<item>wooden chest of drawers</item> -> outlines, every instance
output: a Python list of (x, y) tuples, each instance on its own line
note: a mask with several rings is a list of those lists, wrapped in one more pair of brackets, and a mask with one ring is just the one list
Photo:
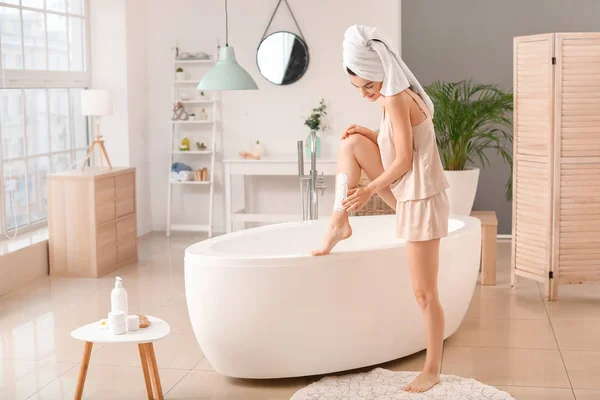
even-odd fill
[(135, 176), (135, 168), (115, 168), (111, 170), (96, 168), (89, 168), (82, 171), (71, 171), (59, 174), (49, 175), (47, 179), (48, 201), (49, 251), (50, 275), (55, 276), (86, 277), (99, 277), (137, 260), (137, 234)]

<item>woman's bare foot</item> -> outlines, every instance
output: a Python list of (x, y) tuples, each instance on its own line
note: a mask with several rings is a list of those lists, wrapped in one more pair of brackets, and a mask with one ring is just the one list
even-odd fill
[(333, 217), (329, 229), (325, 236), (323, 247), (321, 249), (313, 251), (312, 254), (314, 256), (320, 256), (324, 255), (329, 254), (335, 245), (339, 242), (348, 238), (352, 235), (352, 231), (347, 217), (343, 218), (337, 218)]
[(419, 393), (427, 391), (440, 382), (439, 373), (434, 373), (422, 371), (413, 381), (408, 386), (404, 388), (405, 391), (413, 393)]

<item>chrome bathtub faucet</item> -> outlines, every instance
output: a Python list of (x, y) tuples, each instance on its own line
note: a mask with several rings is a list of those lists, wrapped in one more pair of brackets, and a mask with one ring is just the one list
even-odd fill
[(318, 219), (318, 196), (317, 191), (321, 189), (321, 196), (323, 195), (326, 188), (323, 174), (318, 175), (316, 167), (316, 132), (312, 130), (310, 139), (311, 159), (310, 175), (304, 175), (304, 161), (303, 152), (304, 150), (303, 141), (297, 141), (298, 161), (298, 174), (300, 181), (300, 185), (302, 209), (302, 220), (313, 220)]

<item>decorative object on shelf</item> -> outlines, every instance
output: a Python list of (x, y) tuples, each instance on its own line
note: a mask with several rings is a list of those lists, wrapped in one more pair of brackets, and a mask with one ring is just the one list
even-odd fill
[(266, 35), (282, 1), (283, 0), (279, 0), (275, 9), (261, 39), (257, 52), (257, 64), (262, 76), (270, 82), (277, 85), (286, 85), (291, 84), (299, 80), (305, 73), (308, 67), (309, 61), (309, 57), (308, 46), (294, 15), (287, 0), (284, 0), (300, 35), (285, 31), (281, 31), (275, 32), (266, 37)]
[[(490, 163), (485, 151), (493, 149), (512, 167), (512, 156), (506, 148), (512, 145), (513, 138), (511, 129), (512, 125), (509, 115), (513, 108), (513, 93), (501, 91), (497, 85), (485, 84), (476, 84), (469, 80), (447, 83), (438, 81), (425, 88), (434, 105), (435, 111), (433, 120), (435, 128), (437, 145), (450, 187), (447, 191), (451, 214), (470, 215), (476, 194), (480, 169), (468, 167), (466, 163), (472, 163), (475, 159), (479, 160), (483, 168)], [(506, 196), (510, 199), (512, 195), (512, 178), (508, 178)]]
[(193, 96), (189, 91), (181, 90), (179, 94), (179, 97), (181, 101), (188, 101), (192, 99), (193, 97)]
[(257, 139), (253, 145), (251, 151), (245, 151), (239, 152), (239, 155), (243, 158), (248, 159), (259, 160), (263, 157), (264, 153), (264, 150), (262, 144)]
[(189, 138), (185, 137), (183, 139), (182, 137), (181, 143), (179, 149), (181, 151), (189, 151), (190, 149), (190, 142)]
[(194, 180), (196, 181), (200, 181), (205, 182), (209, 180), (208, 168), (201, 168), (203, 169), (195, 170), (194, 173)]
[(185, 107), (183, 103), (181, 102), (177, 102), (173, 110), (173, 114), (172, 119), (174, 121), (178, 120), (182, 120), (183, 121), (188, 120), (189, 116), (187, 112), (185, 111)]
[(100, 117), (110, 115), (113, 113), (113, 106), (111, 97), (109, 92), (105, 90), (84, 90), (81, 94), (81, 111), (82, 115), (95, 117), (96, 121), (96, 128), (95, 137), (82, 164), (81, 171), (85, 168), (96, 147), (98, 147), (100, 152), (99, 161), (101, 168), (103, 165), (103, 157), (105, 158), (108, 165), (108, 169), (113, 169), (105, 147), (103, 137), (100, 132)]
[(205, 97), (206, 95), (204, 91), (200, 91), (199, 94), (201, 97)]
[(192, 171), (192, 168), (188, 165), (183, 163), (177, 162), (176, 162), (172, 164), (171, 171), (174, 172), (178, 173), (182, 171)]
[(194, 171), (183, 170), (182, 171), (176, 172), (172, 171), (170, 175), (171, 177), (171, 181), (174, 182), (180, 182), (193, 181), (194, 179)]
[(175, 77), (177, 81), (185, 81), (185, 73), (183, 69), (184, 68), (178, 67), (176, 70)]
[(188, 181), (194, 180), (194, 176), (193, 169), (189, 165), (182, 163), (176, 162), (172, 164), (171, 173), (171, 181), (175, 182)]
[(204, 52), (197, 52), (193, 53), (187, 52), (183, 52), (179, 55), (176, 54), (176, 59), (184, 61), (189, 60), (189, 61), (198, 60), (209, 60), (211, 59), (210, 55)]
[(206, 120), (208, 119), (208, 115), (205, 110), (206, 109), (202, 108), (200, 114), (199, 112), (198, 119), (201, 120)]
[(239, 152), (239, 154), (242, 158), (247, 159), (259, 160), (262, 158), (260, 157), (255, 155), (251, 152), (245, 151), (241, 151), (243, 152)]
[(263, 147), (259, 140), (256, 140), (253, 150), (252, 149), (252, 154), (259, 159), (263, 157), (264, 151)]
[[(311, 115), (306, 119), (304, 124), (309, 127), (311, 131), (318, 132), (324, 128), (323, 120), (327, 113), (327, 107), (324, 99), (320, 100), (319, 107), (313, 109)], [(306, 158), (310, 158), (311, 149), (312, 143), (311, 134), (309, 134), (306, 140), (305, 151)], [(320, 152), (321, 148), (320, 143), (320, 137), (316, 134), (316, 151), (317, 157), (320, 157)]]
[[(307, 137), (306, 142), (307, 143), (305, 147), (305, 155), (307, 158), (310, 157), (312, 142), (312, 137), (310, 133)], [(320, 152), (321, 148), (320, 144), (321, 140), (319, 136), (317, 134), (315, 138), (316, 142), (316, 157), (320, 159)]]
[(204, 151), (208, 149), (207, 148), (205, 144), (204, 143), (196, 142), (197, 149), (200, 151)]
[(196, 114), (194, 113), (190, 113), (189, 116), (189, 120), (193, 121), (196, 120)]
[(249, 73), (237, 63), (235, 56), (233, 47), (229, 47), (228, 40), (228, 28), (227, 5), (227, 0), (225, 0), (226, 22), (226, 46), (220, 49), (220, 56), (216, 65), (206, 73), (198, 85), (196, 90), (216, 90), (220, 91), (231, 90), (257, 90), (258, 86)]

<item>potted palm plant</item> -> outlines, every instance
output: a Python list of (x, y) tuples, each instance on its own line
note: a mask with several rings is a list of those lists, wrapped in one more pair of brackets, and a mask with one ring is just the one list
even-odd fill
[[(461, 81), (448, 83), (438, 81), (425, 88), (435, 106), (434, 123), (438, 148), (450, 187), (447, 192), (449, 199), (451, 213), (462, 215), (470, 215), (474, 201), (479, 177), (479, 169), (472, 165), (478, 160), (482, 168), (491, 165), (486, 152), (490, 150), (495, 151), (512, 167), (512, 157), (507, 148), (512, 147), (512, 123), (509, 117), (513, 109), (513, 94), (502, 91), (495, 85), (473, 83), (470, 79)], [(512, 197), (512, 173), (506, 185), (506, 196), (509, 201)]]

